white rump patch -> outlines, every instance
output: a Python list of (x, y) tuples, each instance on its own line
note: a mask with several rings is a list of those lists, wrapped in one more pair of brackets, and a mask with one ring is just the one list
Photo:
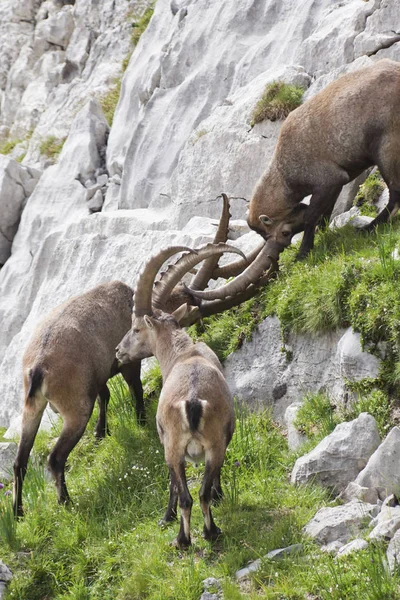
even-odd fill
[(196, 464), (204, 461), (204, 449), (201, 443), (197, 439), (192, 438), (189, 442), (186, 448), (186, 454), (185, 458), (190, 462)]

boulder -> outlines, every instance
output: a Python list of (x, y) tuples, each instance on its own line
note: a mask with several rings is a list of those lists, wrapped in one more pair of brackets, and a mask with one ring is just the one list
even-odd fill
[(23, 166), (11, 158), (0, 154), (0, 267), (4, 264), (11, 254), (11, 248), (14, 237), (17, 231), (23, 209), (27, 200), (34, 189), (41, 175), (40, 171)]
[(381, 510), (377, 517), (372, 521), (373, 529), (369, 535), (369, 539), (379, 541), (391, 539), (400, 527), (400, 506), (389, 507), (391, 506), (386, 506), (381, 508)]
[(346, 556), (355, 552), (366, 549), (369, 545), (367, 541), (361, 538), (357, 538), (339, 548), (336, 556), (341, 557)]
[(378, 494), (376, 490), (371, 488), (363, 487), (358, 484), (354, 482), (350, 482), (345, 489), (340, 495), (341, 500), (345, 502), (349, 502), (354, 499), (356, 499), (372, 504), (377, 504), (378, 500)]
[(301, 406), (302, 402), (297, 402), (292, 404), (286, 409), (284, 419), (287, 430), (287, 435), (288, 445), (289, 449), (294, 451), (300, 448), (308, 438), (305, 435), (298, 431), (294, 424), (296, 417), (298, 411)]
[(0, 481), (7, 481), (13, 479), (13, 464), (15, 460), (17, 449), (17, 444), (13, 442), (7, 442), (3, 443), (0, 443)]
[(371, 456), (366, 466), (359, 474), (356, 479), (356, 483), (363, 487), (375, 489), (381, 499), (385, 499), (389, 495), (393, 493), (398, 497), (400, 496), (400, 431), (399, 427), (394, 427), (382, 443)]
[[(301, 553), (303, 549), (303, 544), (294, 544), (287, 547), (282, 548), (273, 550), (269, 552), (265, 555), (264, 559), (273, 561), (280, 560), (289, 556)], [(257, 571), (260, 567), (262, 563), (262, 559), (257, 559), (249, 564), (249, 565), (241, 569), (236, 572), (235, 576), (238, 581), (242, 580), (246, 578), (253, 572)]]
[(335, 541), (339, 541), (343, 543), (347, 543), (351, 537), (358, 534), (366, 523), (376, 514), (377, 507), (368, 503), (357, 501), (353, 501), (344, 505), (332, 507), (325, 507), (320, 509), (304, 528), (305, 533), (321, 545), (326, 545)]
[(337, 425), (334, 431), (320, 442), (312, 451), (299, 458), (296, 462), (291, 475), (292, 484), (302, 484), (311, 481), (316, 481), (332, 489), (337, 493), (344, 490), (349, 482), (353, 481), (357, 475), (367, 463), (369, 458), (379, 445), (380, 441), (379, 433), (375, 419), (367, 413), (361, 413), (357, 419)]
[(388, 546), (386, 555), (387, 557), (389, 569), (392, 574), (393, 574), (395, 570), (399, 567), (400, 563), (400, 531), (398, 529), (390, 541)]

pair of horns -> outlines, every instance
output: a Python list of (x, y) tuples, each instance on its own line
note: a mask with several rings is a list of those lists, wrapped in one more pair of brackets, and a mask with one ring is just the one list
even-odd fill
[[(136, 284), (134, 312), (136, 316), (139, 317), (152, 314), (154, 308), (161, 308), (164, 300), (184, 275), (200, 262), (211, 257), (220, 257), (224, 252), (240, 254), (244, 259), (246, 258), (242, 251), (232, 246), (222, 243), (218, 244), (208, 244), (199, 249), (195, 250), (185, 246), (173, 246), (165, 249), (158, 253), (149, 260), (139, 275)], [(163, 279), (156, 283), (153, 290), (153, 286), (157, 273), (166, 260), (178, 252), (186, 252), (188, 253), (181, 257), (175, 265), (170, 265)]]

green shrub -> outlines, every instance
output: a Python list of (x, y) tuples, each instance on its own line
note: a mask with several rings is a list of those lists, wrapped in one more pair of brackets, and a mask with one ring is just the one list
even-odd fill
[[(378, 169), (368, 176), (364, 183), (360, 185), (359, 190), (355, 198), (354, 203), (357, 206), (371, 205), (377, 201), (382, 192), (385, 188), (385, 184)], [(376, 216), (373, 214), (368, 214), (364, 213), (367, 216)]]
[(321, 439), (331, 433), (338, 423), (339, 419), (335, 413), (335, 408), (326, 394), (322, 393), (306, 394), (304, 401), (298, 410), (295, 418), (294, 425), (300, 432), (304, 434), (310, 439)]
[(100, 103), (105, 117), (110, 127), (112, 126), (115, 110), (119, 100), (122, 81), (120, 77), (105, 95), (100, 98)]
[(268, 84), (261, 98), (256, 105), (251, 116), (251, 124), (252, 128), (255, 124), (267, 119), (273, 121), (286, 118), (288, 114), (301, 104), (304, 92), (304, 88), (299, 86), (291, 85), (282, 82), (276, 81)]
[(42, 141), (39, 147), (40, 153), (48, 157), (49, 158), (56, 159), (60, 153), (62, 149), (65, 142), (66, 138), (59, 139), (52, 135), (53, 136), (49, 136)]
[(132, 43), (136, 46), (139, 41), (141, 36), (146, 29), (149, 23), (154, 11), (154, 5), (149, 7), (148, 7), (140, 18), (133, 22), (133, 29), (132, 33), (131, 38)]
[(0, 154), (4, 154), (5, 155), (10, 154), (17, 144), (18, 144), (23, 140), (19, 139), (14, 139), (12, 140), (7, 140), (0, 144)]

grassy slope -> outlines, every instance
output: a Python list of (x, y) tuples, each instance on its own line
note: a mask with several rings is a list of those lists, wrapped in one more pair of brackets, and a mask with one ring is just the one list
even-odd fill
[[(302, 536), (302, 527), (321, 505), (330, 502), (326, 492), (314, 486), (295, 488), (288, 483), (288, 476), (295, 459), (287, 450), (284, 436), (267, 415), (252, 416), (238, 410), (237, 429), (229, 449), (223, 475), (226, 498), (215, 510), (215, 518), (225, 534), (215, 546), (201, 539), (202, 519), (197, 499), (201, 470), (187, 467), (195, 500), (192, 525), (193, 549), (186, 553), (179, 553), (169, 545), (177, 531), (177, 524), (163, 530), (156, 525), (167, 504), (167, 471), (154, 425), (155, 399), (151, 406), (148, 427), (137, 427), (124, 390), (117, 380), (113, 390), (110, 417), (111, 436), (98, 445), (93, 441), (93, 420), (84, 438), (71, 455), (67, 481), (75, 505), (69, 509), (57, 506), (53, 485), (45, 483), (41, 466), (30, 467), (24, 492), (26, 518), (16, 525), (10, 517), (10, 497), (0, 492), (0, 558), (12, 568), (14, 576), (6, 597), (23, 600), (50, 599), (174, 599), (199, 600), (202, 578), (213, 576), (223, 578), (225, 599), (252, 598), (327, 600), (398, 598), (400, 578), (388, 576), (383, 566), (384, 548), (377, 546), (340, 562), (322, 554)], [(316, 250), (305, 264), (293, 264), (294, 250), (286, 252), (280, 278), (248, 304), (206, 324), (203, 335), (214, 343), (224, 356), (228, 341), (232, 349), (250, 334), (257, 321), (275, 310), (281, 318), (284, 330), (290, 327), (297, 331), (317, 331), (351, 323), (361, 330), (365, 341), (387, 341), (389, 352), (381, 378), (375, 382), (363, 382), (363, 393), (370, 394), (373, 383), (388, 398), (396, 387), (398, 368), (397, 318), (400, 302), (397, 280), (399, 268), (389, 255), (400, 239), (399, 227), (381, 229), (380, 235), (358, 235), (348, 229), (319, 235)], [(237, 569), (272, 549), (304, 540), (306, 550), (301, 556), (278, 563), (264, 562), (261, 572), (247, 585), (239, 587), (232, 576)], [(36, 444), (37, 457), (45, 458), (49, 440), (42, 434)], [(153, 374), (148, 389), (157, 388), (157, 377)]]

